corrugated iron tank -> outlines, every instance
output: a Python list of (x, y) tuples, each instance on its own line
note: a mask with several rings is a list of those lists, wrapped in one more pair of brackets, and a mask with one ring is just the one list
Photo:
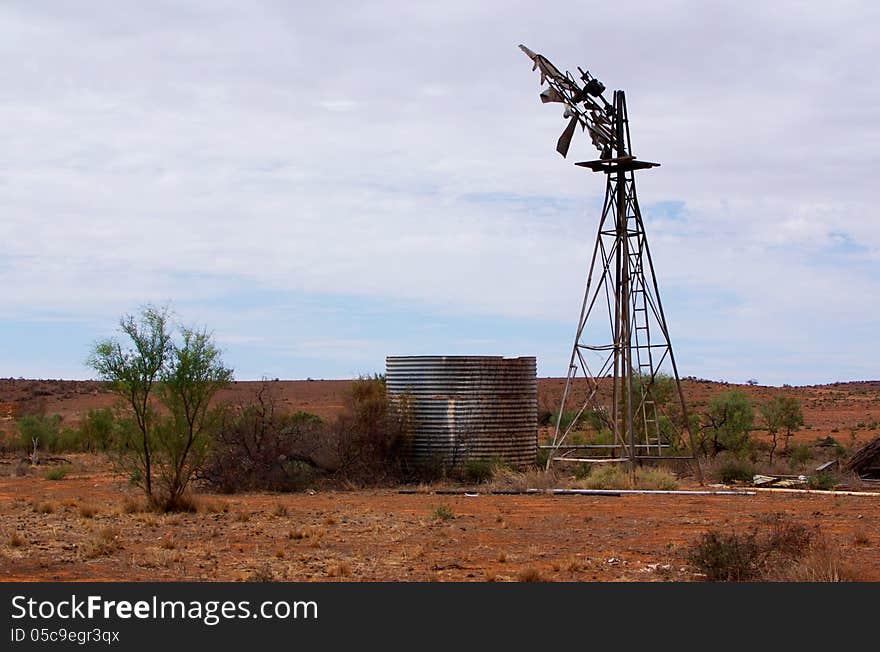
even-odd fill
[(387, 391), (389, 399), (404, 407), (410, 436), (409, 457), (416, 464), (441, 464), (454, 467), (472, 459), (501, 460), (517, 467), (535, 463), (537, 438), (537, 390), (535, 357), (504, 358), (499, 356), (388, 356), (386, 360)]

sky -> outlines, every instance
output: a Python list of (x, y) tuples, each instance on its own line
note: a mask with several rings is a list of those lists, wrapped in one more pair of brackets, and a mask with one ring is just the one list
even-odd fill
[(565, 375), (604, 189), (604, 178), (572, 164), (596, 157), (586, 136), (578, 135), (567, 160), (553, 150), (565, 123), (560, 105), (541, 105), (539, 77), (517, 45), (523, 43), (565, 69), (587, 68), (611, 89), (626, 89), (634, 154), (663, 166), (637, 174), (638, 192), (680, 374), (736, 382), (807, 384), (879, 378), (880, 225), (875, 215), (880, 186), (874, 177), (880, 146), (880, 85), (876, 81), (880, 4), (864, 2), (718, 2), (302, 2), (6, 0), (0, 11), (0, 377), (93, 378), (85, 361), (95, 341), (115, 334), (120, 317), (150, 303), (170, 306), (184, 324), (210, 329), (237, 378), (345, 378), (383, 370), (385, 355), (536, 355), (540, 376)]

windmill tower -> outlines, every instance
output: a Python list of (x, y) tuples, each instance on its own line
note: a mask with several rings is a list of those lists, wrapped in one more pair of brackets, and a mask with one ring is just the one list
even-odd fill
[[(653, 168), (660, 164), (637, 159), (632, 153), (625, 95), (621, 89), (613, 92), (611, 103), (604, 97), (605, 85), (578, 67), (580, 82), (571, 73), (559, 71), (548, 59), (520, 45), (541, 75), (541, 84), (548, 86), (540, 95), (543, 103), (562, 103), (569, 122), (557, 143), (557, 151), (565, 158), (577, 128), (587, 131), (601, 158), (575, 164), (606, 176), (606, 192), (560, 406), (547, 462), (548, 469), (553, 462), (628, 462), (633, 470), (640, 462), (680, 459), (692, 461), (698, 479), (702, 481), (693, 437), (636, 192), (635, 171)], [(610, 443), (570, 443), (571, 435), (586, 421), (603, 425), (610, 433)]]

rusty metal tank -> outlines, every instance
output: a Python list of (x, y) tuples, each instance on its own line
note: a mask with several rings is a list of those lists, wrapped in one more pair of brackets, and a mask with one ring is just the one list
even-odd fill
[(388, 356), (386, 360), (387, 391), (390, 400), (405, 407), (409, 434), (408, 456), (416, 464), (442, 464), (448, 467), (459, 466), (469, 460), (499, 460), (515, 466), (533, 464), (536, 459), (537, 407), (536, 357), (505, 358), (498, 356)]

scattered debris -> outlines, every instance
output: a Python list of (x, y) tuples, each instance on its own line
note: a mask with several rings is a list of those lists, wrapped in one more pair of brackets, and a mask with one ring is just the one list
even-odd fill
[(835, 470), (839, 467), (839, 460), (831, 460), (824, 463), (815, 468), (815, 473), (823, 473)]
[(794, 488), (802, 488), (808, 485), (809, 479), (803, 475), (794, 476), (782, 475), (768, 475), (758, 474), (753, 477), (753, 485), (757, 487), (765, 487)]
[(847, 470), (853, 471), (863, 478), (876, 478), (880, 479), (880, 437), (877, 437), (854, 453), (848, 461), (846, 465)]

